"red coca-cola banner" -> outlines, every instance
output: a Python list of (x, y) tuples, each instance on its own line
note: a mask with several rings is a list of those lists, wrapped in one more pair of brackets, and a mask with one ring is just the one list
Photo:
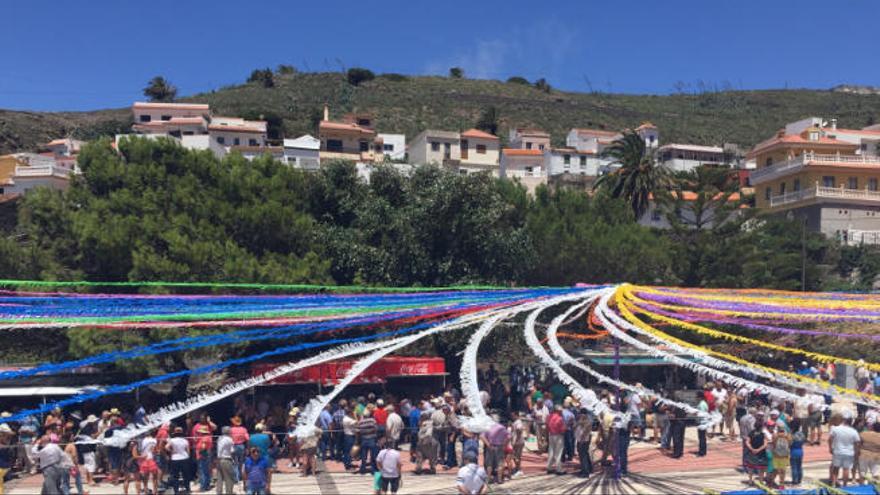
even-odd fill
[[(369, 367), (351, 383), (358, 384), (383, 383), (390, 377), (427, 376), (445, 375), (445, 359), (438, 357), (387, 357), (381, 359)], [(265, 384), (300, 384), (319, 383), (325, 385), (333, 385), (343, 378), (355, 362), (351, 360), (340, 360), (301, 369), (273, 379)], [(279, 366), (281, 364), (267, 363), (252, 365), (252, 372), (254, 376), (267, 372)]]

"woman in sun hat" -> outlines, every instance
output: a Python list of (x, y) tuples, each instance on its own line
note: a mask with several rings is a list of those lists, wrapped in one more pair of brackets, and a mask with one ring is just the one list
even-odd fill
[(242, 424), (242, 419), (238, 414), (231, 418), (230, 436), (233, 441), (233, 449), (232, 458), (234, 470), (235, 482), (241, 481), (241, 469), (246, 457), (247, 447), (250, 437), (247, 429)]

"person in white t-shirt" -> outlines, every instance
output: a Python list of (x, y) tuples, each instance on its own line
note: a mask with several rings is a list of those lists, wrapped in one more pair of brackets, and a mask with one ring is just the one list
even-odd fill
[[(717, 381), (711, 391), (711, 393), (714, 399), (715, 409), (723, 415), (726, 413), (728, 392), (721, 382)], [(724, 422), (720, 420), (717, 424), (719, 431), (719, 435), (723, 436), (724, 432)]]
[(488, 476), (484, 468), (477, 465), (477, 457), (472, 451), (468, 451), (463, 454), (465, 465), (459, 469), (456, 480), (456, 486), (460, 495), (482, 495), (486, 493), (488, 489), (487, 481)]
[(381, 473), (381, 482), (380, 480), (381, 492), (383, 495), (389, 493), (396, 494), (400, 486), (402, 465), (400, 452), (392, 445), (381, 450), (378, 455), (376, 460)]
[(828, 444), (832, 457), (832, 462), (830, 470), (830, 479), (832, 487), (837, 485), (839, 470), (843, 470), (842, 486), (846, 486), (849, 480), (853, 467), (855, 458), (857, 457), (861, 440), (859, 434), (852, 426), (852, 416), (848, 411), (843, 414), (843, 421), (840, 425), (832, 427), (830, 431)]
[(157, 444), (157, 440), (148, 433), (141, 440), (137, 450), (138, 455), (137, 460), (139, 473), (144, 483), (144, 487), (147, 487), (152, 479), (153, 493), (158, 493), (158, 487), (159, 471), (158, 466), (155, 460), (155, 452)]
[(169, 469), (169, 474), (170, 482), (175, 494), (179, 492), (180, 487), (178, 483), (178, 477), (183, 477), (183, 489), (188, 492), (190, 484), (190, 471), (189, 467), (190, 449), (189, 443), (184, 436), (183, 428), (179, 427), (175, 427), (173, 431), (172, 436), (167, 442), (165, 447), (170, 456)]

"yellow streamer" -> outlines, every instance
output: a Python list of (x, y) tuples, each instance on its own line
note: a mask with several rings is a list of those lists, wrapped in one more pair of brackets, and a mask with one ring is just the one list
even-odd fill
[(769, 373), (781, 375), (795, 380), (799, 382), (811, 383), (822, 388), (830, 387), (839, 392), (861, 397), (873, 401), (880, 401), (880, 396), (864, 393), (825, 382), (786, 371), (760, 365), (738, 357), (693, 344), (667, 334), (646, 323), (634, 315), (629, 309), (623, 295), (623, 286), (615, 292), (615, 298), (620, 314), (633, 325), (658, 338), (672, 342), (684, 347), (702, 352), (723, 359), (749, 367), (762, 370)]
[[(799, 354), (821, 362), (836, 362), (851, 365), (857, 367), (864, 367), (874, 371), (880, 371), (880, 364), (867, 362), (860, 362), (856, 360), (807, 351), (800, 349), (788, 347), (721, 331), (658, 314), (638, 306), (631, 306), (654, 320), (664, 322), (677, 327), (718, 338), (746, 343), (778, 351)], [(635, 301), (652, 304), (639, 298), (626, 289), (621, 289), (623, 296)], [(624, 304), (629, 304), (621, 298)]]
[(650, 287), (639, 286), (635, 288), (640, 292), (650, 293), (664, 296), (679, 297), (710, 301), (733, 301), (786, 307), (801, 308), (805, 307), (835, 309), (871, 309), (880, 307), (880, 301), (876, 300), (872, 301), (866, 300), (852, 301), (857, 304), (850, 304), (850, 301), (807, 298), (803, 297), (803, 293), (798, 297), (755, 297), (750, 297), (734, 295), (727, 295), (723, 297), (713, 296), (691, 290), (683, 290), (675, 292), (669, 292)]

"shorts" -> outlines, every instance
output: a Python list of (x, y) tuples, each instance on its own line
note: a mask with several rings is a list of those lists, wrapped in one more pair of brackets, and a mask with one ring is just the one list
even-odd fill
[(832, 467), (837, 468), (848, 469), (852, 469), (854, 462), (854, 455), (848, 455), (832, 454)]
[(784, 470), (789, 468), (790, 462), (790, 457), (776, 457), (776, 455), (773, 459), (773, 465), (774, 471), (779, 471)]
[(158, 466), (155, 460), (151, 459), (142, 459), (139, 463), (139, 471), (141, 475), (153, 474), (158, 473)]
[(86, 471), (90, 474), (94, 474), (97, 469), (96, 456), (96, 452), (84, 452), (83, 455), (83, 465)]
[(123, 467), (123, 472), (127, 473), (136, 474), (139, 472), (139, 467), (138, 462), (134, 459), (129, 459), (124, 462)]
[(867, 477), (876, 478), (880, 477), (880, 462), (876, 459), (860, 459), (859, 464), (859, 469), (863, 476)]
[(392, 493), (397, 492), (399, 487), (400, 481), (400, 477), (387, 478), (383, 476), (381, 478), (381, 491), (385, 492), (389, 491), (389, 486)]
[(306, 456), (311, 456), (315, 455), (317, 451), (317, 447), (310, 447), (308, 448), (304, 448), (300, 449), (300, 453)]

